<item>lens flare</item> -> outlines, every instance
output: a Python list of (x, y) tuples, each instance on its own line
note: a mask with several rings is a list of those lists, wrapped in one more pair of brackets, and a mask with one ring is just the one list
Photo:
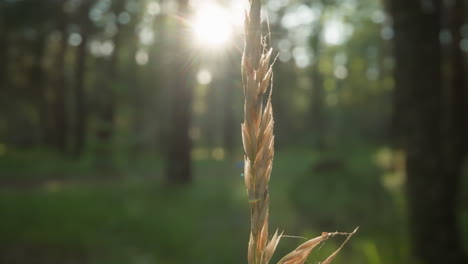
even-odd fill
[(222, 46), (228, 43), (232, 36), (233, 32), (233, 26), (230, 21), (228, 12), (224, 9), (214, 4), (210, 4), (197, 9), (196, 14), (194, 19), (193, 28), (194, 34), (198, 44), (211, 47), (217, 47)]

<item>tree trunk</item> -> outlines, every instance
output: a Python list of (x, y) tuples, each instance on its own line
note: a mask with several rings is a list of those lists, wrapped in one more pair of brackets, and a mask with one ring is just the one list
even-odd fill
[[(170, 96), (170, 92), (171, 88), (169, 84), (169, 80), (172, 70), (169, 66), (172, 60), (170, 55), (166, 52), (159, 52), (162, 50), (168, 52), (170, 44), (169, 39), (170, 33), (169, 29), (170, 15), (164, 12), (156, 16), (153, 30), (155, 31), (157, 38), (150, 53), (150, 66), (153, 72), (151, 79), (154, 87), (150, 87), (151, 94), (154, 99), (147, 101), (148, 106), (145, 111), (149, 117), (153, 115), (148, 112), (149, 109), (152, 113), (156, 113), (156, 118), (158, 123), (156, 127), (150, 127), (154, 137), (154, 141), (158, 152), (165, 154), (168, 146), (167, 140), (170, 133), (170, 129), (167, 124), (169, 123), (169, 116), (166, 114), (169, 110), (169, 101), (167, 100)], [(164, 6), (168, 0), (159, 0), (160, 6)], [(150, 122), (145, 118), (145, 124)], [(147, 87), (144, 92), (147, 93), (148, 89)], [(146, 129), (150, 126), (146, 124)]]
[(76, 157), (81, 156), (85, 147), (86, 140), (87, 120), (87, 113), (85, 95), (85, 84), (86, 62), (87, 54), (86, 49), (90, 27), (90, 22), (88, 16), (92, 1), (90, 0), (85, 0), (80, 8), (79, 22), (82, 41), (79, 45), (76, 50), (75, 80), (74, 100), (75, 102), (75, 133), (74, 135), (75, 139), (72, 153)]
[[(147, 65), (141, 67), (142, 61), (137, 61), (136, 56), (138, 53), (140, 43), (138, 39), (134, 38), (127, 43), (130, 44), (125, 48), (130, 51), (131, 61), (127, 69), (129, 77), (127, 82), (129, 86), (133, 88), (133, 94), (131, 103), (133, 111), (131, 120), (132, 122), (132, 136), (133, 143), (131, 149), (131, 161), (137, 161), (146, 151), (155, 149), (155, 144), (158, 134), (155, 129), (159, 123), (159, 112), (157, 108), (158, 104), (154, 101), (159, 98), (156, 93), (159, 88), (160, 83), (159, 79), (161, 74), (159, 68), (162, 64), (159, 58), (162, 48), (155, 43), (149, 48)], [(164, 29), (163, 16), (164, 15), (160, 14), (154, 18), (152, 25), (156, 40), (161, 41), (163, 37), (158, 33)], [(126, 26), (131, 29), (137, 27), (140, 20), (134, 19), (132, 23)], [(142, 16), (146, 9), (142, 7), (141, 13), (137, 16)]]
[[(118, 67), (120, 62), (120, 51), (122, 36), (122, 27), (117, 23), (117, 32), (114, 37), (114, 49), (110, 59), (107, 63), (106, 67), (107, 71), (103, 86), (97, 89), (101, 89), (101, 95), (99, 99), (98, 113), (99, 126), (97, 130), (96, 135), (98, 142), (97, 158), (99, 159), (100, 165), (103, 169), (109, 169), (111, 165), (112, 159), (111, 155), (112, 155), (111, 145), (115, 127), (114, 128), (115, 108), (115, 90), (114, 86), (119, 83)], [(125, 1), (121, 0), (116, 2), (114, 7), (116, 16), (118, 16), (124, 9)]]
[(57, 50), (56, 57), (57, 61), (56, 62), (54, 90), (55, 99), (54, 104), (55, 120), (56, 142), (56, 147), (61, 153), (65, 153), (67, 149), (67, 138), (69, 130), (68, 121), (68, 108), (66, 107), (67, 99), (66, 95), (67, 93), (67, 88), (65, 74), (65, 58), (68, 45), (67, 42), (67, 20), (65, 11), (61, 5), (58, 14), (58, 27), (60, 34), (60, 42)]
[(8, 47), (9, 49), (8, 40), (8, 35), (7, 25), (0, 5), (0, 67), (0, 94), (4, 95), (0, 100), (0, 136), (0, 140), (5, 142), (8, 129), (8, 118), (7, 118), (9, 110), (8, 103), (7, 101), (9, 96), (7, 76), (7, 66), (9, 62), (8, 55)]
[(448, 90), (448, 103), (449, 113), (452, 117), (450, 121), (449, 127), (453, 134), (447, 137), (452, 140), (453, 161), (456, 168), (461, 169), (464, 157), (468, 151), (468, 138), (465, 136), (468, 135), (468, 104), (466, 103), (468, 99), (468, 84), (465, 77), (466, 71), (465, 63), (466, 59), (461, 49), (460, 44), (463, 38), (461, 31), (465, 22), (464, 15), (465, 10), (464, 0), (455, 0), (452, 6), (449, 6), (448, 14), (452, 38), (451, 55), (452, 72), (450, 88)]
[[(188, 50), (186, 46), (188, 42), (184, 38), (180, 39), (178, 38), (185, 35), (185, 29), (179, 23), (173, 34), (176, 36), (174, 46), (177, 51), (174, 55), (172, 69), (172, 74), (176, 74), (171, 82), (172, 84), (170, 111), (168, 142), (166, 152), (166, 179), (169, 184), (184, 185), (189, 184), (192, 180), (191, 157), (192, 142), (189, 136), (189, 131), (191, 120), (191, 109), (193, 93), (191, 85), (192, 79), (191, 69), (192, 65), (188, 65), (187, 60), (187, 54)], [(183, 17), (187, 15), (187, 0), (179, 0), (179, 14)]]
[(53, 145), (53, 138), (54, 138), (50, 113), (49, 101), (46, 95), (47, 94), (45, 82), (45, 71), (43, 67), (43, 61), (45, 50), (45, 34), (38, 29), (39, 31), (37, 39), (32, 44), (33, 58), (33, 62), (30, 73), (30, 82), (29, 84), (32, 90), (33, 100), (37, 107), (38, 115), (38, 124), (40, 136), (40, 143), (46, 145)]
[(441, 263), (466, 263), (459, 237), (460, 232), (457, 221), (457, 207), (459, 174), (446, 166), (444, 156), (445, 140), (443, 130), (443, 113), (441, 100), (443, 93), (441, 69), (441, 49), (439, 41), (439, 36), (441, 13), (438, 1), (423, 1), (391, 0), (391, 11), (393, 16), (395, 35), (395, 56), (396, 60), (395, 73), (395, 113), (398, 120), (398, 128), (406, 154), (407, 192), (412, 253), (415, 262), (424, 264)]
[[(147, 114), (148, 103), (147, 102), (147, 96), (146, 92), (147, 90), (144, 84), (146, 83), (144, 79), (140, 82), (142, 74), (140, 72), (141, 67), (136, 63), (134, 58), (131, 65), (130, 74), (130, 82), (134, 87), (133, 99), (132, 104), (133, 104), (132, 131), (132, 137), (135, 141), (132, 147), (132, 159), (135, 160), (141, 152), (147, 150), (148, 144), (147, 138), (146, 136), (147, 126), (145, 122)], [(137, 40), (132, 40), (131, 47), (129, 48), (134, 56), (137, 52), (138, 46)], [(153, 96), (149, 97), (153, 99)]]
[(327, 145), (325, 128), (326, 130), (325, 105), (325, 94), (323, 80), (323, 76), (319, 68), (322, 49), (322, 37), (324, 18), (325, 18), (326, 4), (322, 1), (324, 6), (320, 16), (316, 23), (314, 33), (310, 40), (310, 45), (312, 49), (315, 60), (311, 73), (311, 104), (309, 112), (310, 129), (316, 132), (315, 136), (317, 141), (316, 140), (315, 146), (320, 150), (324, 150)]
[(311, 74), (312, 84), (312, 94), (310, 112), (309, 112), (311, 124), (314, 131), (322, 131), (324, 128), (324, 110), (323, 112), (324, 104), (323, 77), (319, 69), (321, 46), (322, 23), (320, 19), (317, 26), (316, 24), (317, 29), (314, 31), (314, 35), (311, 39), (311, 45), (315, 59)]
[(222, 93), (221, 89), (226, 89), (223, 86), (222, 70), (216, 69), (216, 71), (211, 74), (215, 76), (210, 83), (206, 85), (206, 94), (204, 97), (204, 102), (206, 106), (206, 109), (203, 115), (206, 117), (201, 122), (201, 135), (203, 135), (203, 142), (205, 147), (211, 148), (218, 147), (220, 143), (220, 134), (221, 118), (220, 114), (222, 113), (221, 109), (222, 109), (220, 102), (222, 99)]
[(0, 63), (0, 91), (6, 91), (6, 83), (7, 85), (6, 78), (6, 66), (8, 62), (8, 37), (7, 22), (5, 18), (4, 17), (2, 10), (0, 10)]
[(227, 72), (224, 76), (223, 81), (223, 85), (225, 90), (224, 93), (224, 107), (223, 130), (223, 144), (227, 154), (232, 155), (235, 148), (235, 137), (238, 132), (236, 128), (237, 126), (233, 106), (232, 99), (234, 95), (234, 92), (236, 88), (233, 83), (235, 83), (231, 77), (232, 76), (231, 71), (230, 65), (227, 65)]

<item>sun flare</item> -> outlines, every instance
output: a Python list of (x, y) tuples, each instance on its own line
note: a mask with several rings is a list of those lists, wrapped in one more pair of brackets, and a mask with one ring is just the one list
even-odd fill
[(210, 4), (197, 8), (194, 19), (193, 26), (193, 32), (198, 44), (209, 47), (220, 47), (227, 44), (231, 40), (233, 33), (234, 29), (234, 25), (230, 19), (230, 15), (226, 10), (221, 7), (214, 4)]

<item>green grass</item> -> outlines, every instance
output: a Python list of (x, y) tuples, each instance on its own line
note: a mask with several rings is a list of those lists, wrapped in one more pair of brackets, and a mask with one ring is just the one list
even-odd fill
[[(20, 186), (6, 187), (0, 190), (0, 244), (12, 247), (48, 247), (45, 259), (66, 251), (74, 252), (90, 263), (245, 263), (249, 228), (249, 215), (241, 171), (234, 160), (217, 161), (208, 159), (195, 161), (195, 183), (191, 186), (179, 189), (165, 187), (162, 183), (162, 163), (157, 156), (147, 156), (137, 161), (117, 164), (120, 178), (107, 177), (106, 181), (95, 180), (101, 175), (94, 170), (90, 159), (78, 162), (68, 161), (49, 153), (33, 152), (22, 153), (18, 151), (0, 158), (0, 180), (16, 177), (23, 181), (38, 179), (46, 181), (49, 176), (64, 179), (51, 187), (46, 185), (24, 188)], [(271, 183), (271, 229), (278, 227), (289, 235), (316, 236), (322, 231), (349, 231), (360, 225), (360, 231), (347, 246), (335, 263), (405, 263), (406, 253), (406, 232), (397, 209), (393, 208), (392, 198), (383, 201), (389, 206), (383, 216), (381, 208), (376, 208), (369, 195), (374, 192), (372, 188), (379, 188), (381, 171), (373, 165), (373, 158), (376, 148), (344, 151), (339, 152), (347, 165), (345, 170), (322, 174), (311, 173), (310, 168), (322, 155), (301, 149), (283, 150), (276, 155)], [(273, 260), (278, 259), (300, 243), (300, 239), (284, 238)], [(311, 257), (315, 260), (323, 259), (331, 249), (340, 243), (339, 239), (327, 243)], [(354, 215), (353, 210), (366, 215), (366, 218)], [(336, 192), (333, 183), (340, 186)], [(337, 156), (331, 151), (327, 156)], [(0, 252), (7, 259), (8, 254)], [(77, 181), (81, 177), (87, 180)]]

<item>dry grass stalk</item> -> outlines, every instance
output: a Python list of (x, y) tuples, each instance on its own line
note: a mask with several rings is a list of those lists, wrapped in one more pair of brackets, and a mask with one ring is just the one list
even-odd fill
[[(245, 157), (244, 177), (250, 203), (251, 219), (251, 230), (248, 248), (248, 264), (265, 264), (269, 262), (282, 236), (277, 230), (270, 240), (268, 233), (269, 200), (268, 185), (272, 168), (274, 153), (273, 117), (271, 101), (272, 88), (270, 86), (273, 74), (271, 61), (272, 49), (267, 47), (266, 38), (262, 36), (260, 12), (261, 8), (261, 0), (250, 0), (250, 9), (245, 18), (245, 48), (242, 60), (242, 73), (245, 102), (244, 109), (244, 122), (242, 126), (242, 134)], [(330, 237), (337, 235), (347, 235), (348, 238), (339, 249), (330, 255), (322, 264), (329, 264), (353, 233), (324, 233), (320, 236), (306, 242), (280, 260), (279, 264), (303, 264), (313, 248)], [(269, 87), (270, 89), (267, 98), (265, 96)]]

